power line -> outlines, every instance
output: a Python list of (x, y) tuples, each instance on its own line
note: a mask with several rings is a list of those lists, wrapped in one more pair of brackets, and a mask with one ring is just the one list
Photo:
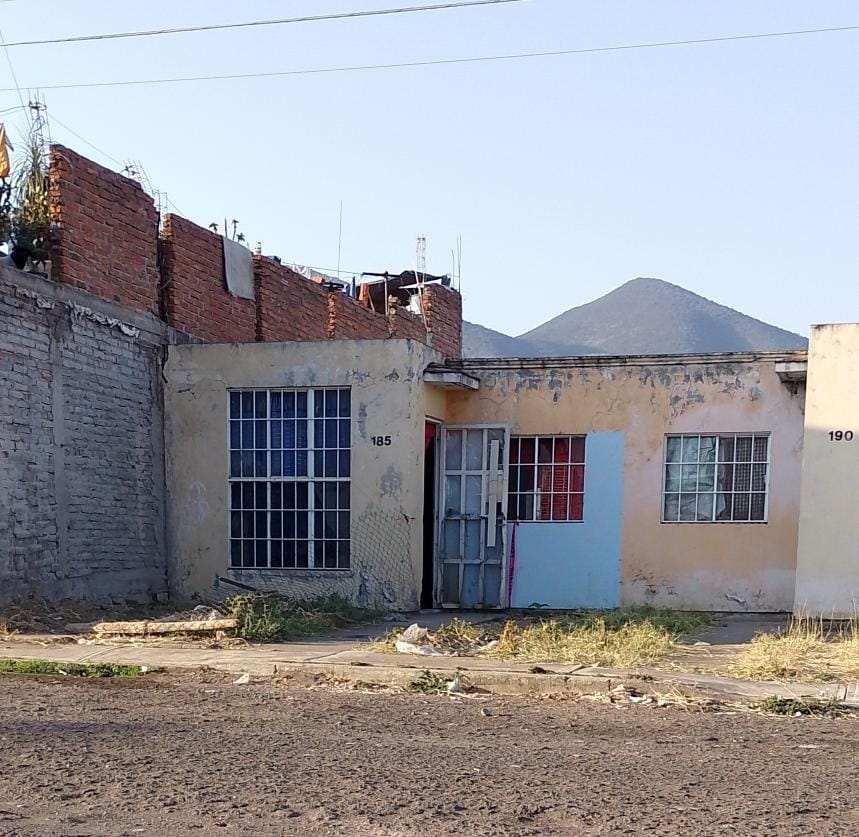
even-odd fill
[[(431, 59), (383, 64), (351, 65), (264, 72), (257, 72), (122, 80), (99, 82), (75, 82), (37, 85), (39, 89), (48, 90), (103, 88), (130, 86), (149, 86), (192, 82), (241, 80), (380, 70), (400, 69), (421, 67), (521, 60), (539, 58), (653, 49), (670, 47), (703, 45), (739, 41), (802, 36), (817, 34), (846, 32), (859, 30), (859, 25), (759, 33), (731, 35), (669, 41), (635, 43), (588, 48), (540, 51), (441, 59)], [(14, 92), (14, 88), (0, 88), (0, 93)]]
[(9, 42), (6, 47), (14, 47), (62, 44), (191, 33), (326, 21), (445, 10), (479, 6), (487, 6), (523, 2), (528, 0), (457, 0), (449, 2), (373, 10), (363, 10), (335, 13), (232, 23), (203, 25), (75, 36), (40, 40)]
[(2, 30), (0, 30), (0, 41), (2, 44), (6, 59), (11, 75), (13, 83), (17, 92), (20, 103), (22, 107), (26, 107), (21, 89), (14, 68), (5, 38)]
[(68, 126), (60, 120), (51, 112), (49, 115), (49, 119), (58, 124), (67, 131), (108, 159), (120, 166), (123, 165), (122, 161), (100, 148)]

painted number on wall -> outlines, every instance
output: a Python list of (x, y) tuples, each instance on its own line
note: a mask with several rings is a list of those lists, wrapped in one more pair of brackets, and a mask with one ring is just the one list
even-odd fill
[(373, 446), (390, 446), (392, 443), (392, 438), (389, 434), (385, 436), (372, 436), (371, 439)]
[(849, 442), (853, 440), (854, 436), (854, 432), (851, 430), (835, 430), (829, 432), (830, 441), (834, 441), (838, 442), (843, 441)]

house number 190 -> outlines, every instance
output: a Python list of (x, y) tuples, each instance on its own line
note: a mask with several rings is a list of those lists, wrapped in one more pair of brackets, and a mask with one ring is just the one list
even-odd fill
[(849, 442), (853, 440), (854, 436), (854, 432), (851, 430), (837, 430), (829, 432), (830, 441), (845, 441)]

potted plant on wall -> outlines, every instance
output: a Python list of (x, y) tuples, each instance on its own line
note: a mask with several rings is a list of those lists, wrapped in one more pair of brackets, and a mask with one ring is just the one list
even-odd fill
[(11, 214), (11, 246), (10, 255), (16, 267), (22, 270), (28, 261), (35, 263), (48, 261), (49, 255), (49, 240), (51, 228), (49, 186), (43, 143), (38, 135), (31, 135), (26, 146), (24, 157), (17, 170), (15, 185), (15, 207)]

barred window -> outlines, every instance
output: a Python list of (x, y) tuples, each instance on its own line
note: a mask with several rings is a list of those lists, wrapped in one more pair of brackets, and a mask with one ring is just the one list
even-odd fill
[(667, 437), (663, 500), (663, 522), (766, 522), (767, 515), (770, 451), (770, 434), (727, 434), (723, 435), (672, 435)]
[(520, 521), (583, 521), (585, 463), (585, 436), (529, 436), (512, 438), (510, 445), (508, 501), (508, 519)]
[(350, 568), (351, 420), (351, 395), (349, 389), (325, 389), (301, 390), (246, 390), (229, 392), (229, 466), (230, 566), (236, 568), (341, 570)]

